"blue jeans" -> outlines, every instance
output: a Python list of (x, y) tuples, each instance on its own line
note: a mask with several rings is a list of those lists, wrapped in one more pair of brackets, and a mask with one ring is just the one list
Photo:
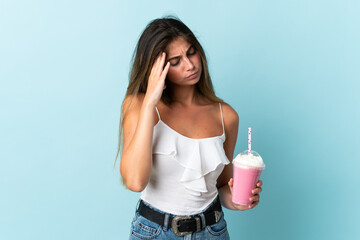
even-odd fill
[[(209, 240), (229, 240), (230, 238), (227, 230), (227, 226), (226, 222), (224, 218), (224, 214), (222, 211), (220, 220), (216, 223), (212, 225), (207, 226), (201, 231), (190, 234), (183, 236), (176, 236), (170, 226), (168, 226), (168, 217), (165, 218), (165, 224), (166, 225), (162, 226), (145, 218), (136, 212), (135, 216), (131, 224), (130, 240), (145, 240), (143, 239), (152, 240), (160, 240), (164, 239), (171, 240), (200, 240), (204, 239)], [(155, 208), (150, 205), (145, 203), (145, 204), (159, 212), (166, 214), (169, 216), (173, 216), (175, 215), (165, 213)], [(204, 214), (201, 213), (200, 216), (204, 222)]]

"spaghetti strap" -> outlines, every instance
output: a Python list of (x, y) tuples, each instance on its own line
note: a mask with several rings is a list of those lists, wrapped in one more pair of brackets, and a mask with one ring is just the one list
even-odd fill
[(157, 106), (155, 106), (155, 108), (157, 112), (159, 120), (161, 120), (161, 119)]
[(219, 103), (219, 104), (221, 115), (222, 122), (223, 134), (225, 134), (224, 123), (222, 110), (221, 103)]

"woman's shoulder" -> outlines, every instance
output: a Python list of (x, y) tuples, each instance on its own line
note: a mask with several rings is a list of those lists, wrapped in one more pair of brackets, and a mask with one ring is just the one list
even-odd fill
[(141, 105), (144, 99), (145, 95), (144, 93), (139, 93), (135, 95), (128, 95), (124, 98), (123, 102), (123, 106), (126, 107), (132, 106), (135, 105), (139, 105), (139, 104)]
[(145, 94), (143, 93), (139, 93), (135, 95), (128, 95), (124, 98), (123, 103), (123, 110), (127, 109), (128, 110), (140, 110), (141, 107), (145, 97)]
[(145, 94), (143, 93), (139, 93), (135, 95), (129, 95), (124, 98), (122, 109), (123, 115), (125, 115), (129, 113), (137, 113), (140, 111), (142, 104), (144, 100)]
[[(130, 118), (135, 121), (136, 119), (136, 122), (138, 118), (144, 101), (145, 95), (145, 93), (139, 93), (135, 95), (130, 95), (126, 96), (123, 102), (122, 111), (122, 113), (123, 119), (128, 118)], [(154, 110), (154, 119), (156, 123), (159, 119), (157, 113), (156, 115), (155, 107)]]
[(223, 117), (224, 119), (225, 125), (230, 126), (238, 125), (239, 119), (239, 117), (236, 111), (228, 104), (224, 102), (222, 102), (221, 105), (223, 113)]

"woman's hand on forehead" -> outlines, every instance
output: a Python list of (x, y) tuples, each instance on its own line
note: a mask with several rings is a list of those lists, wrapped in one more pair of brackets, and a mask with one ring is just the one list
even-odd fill
[(147, 89), (144, 101), (148, 101), (155, 106), (156, 106), (160, 99), (162, 95), (162, 93), (166, 86), (165, 85), (165, 79), (170, 66), (170, 64), (168, 61), (164, 68), (164, 66), (166, 57), (166, 53), (162, 52), (156, 59), (154, 64), (151, 70), (150, 76), (149, 76)]

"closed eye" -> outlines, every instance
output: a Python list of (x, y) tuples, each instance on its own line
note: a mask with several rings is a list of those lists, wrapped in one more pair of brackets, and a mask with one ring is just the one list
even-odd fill
[(187, 55), (191, 56), (195, 54), (196, 54), (197, 51), (196, 51), (195, 47), (191, 46), (187, 52)]
[[(181, 56), (177, 56), (173, 57), (167, 60), (169, 61), (171, 66), (177, 66), (180, 62), (180, 60)], [(187, 56), (192, 56), (196, 54), (197, 52), (196, 48), (194, 46), (190, 46), (187, 51)]]
[(169, 61), (171, 66), (175, 66), (179, 64), (180, 60), (180, 57), (177, 57), (173, 58)]

